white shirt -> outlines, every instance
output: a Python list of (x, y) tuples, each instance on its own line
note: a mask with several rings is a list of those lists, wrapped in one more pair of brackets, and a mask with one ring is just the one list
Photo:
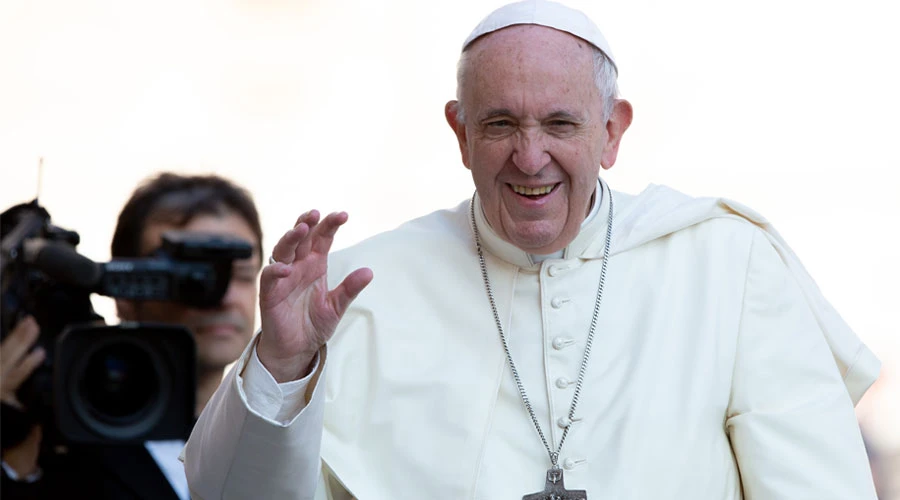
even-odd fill
[(190, 500), (189, 490), (187, 480), (185, 476), (183, 464), (178, 459), (180, 451), (186, 443), (180, 439), (169, 440), (147, 441), (143, 444), (178, 496), (182, 500)]

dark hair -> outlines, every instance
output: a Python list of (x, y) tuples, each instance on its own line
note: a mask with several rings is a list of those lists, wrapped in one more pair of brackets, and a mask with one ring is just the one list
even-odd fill
[(258, 213), (251, 194), (245, 189), (226, 179), (215, 175), (195, 175), (187, 176), (169, 172), (164, 172), (146, 180), (136, 188), (120, 213), (111, 244), (111, 254), (113, 258), (141, 257), (141, 246), (143, 233), (149, 222), (162, 221), (181, 227), (189, 223), (193, 218), (203, 215), (222, 215), (230, 211), (234, 212), (247, 222), (257, 238), (256, 246), (261, 263), (262, 257), (262, 231)]

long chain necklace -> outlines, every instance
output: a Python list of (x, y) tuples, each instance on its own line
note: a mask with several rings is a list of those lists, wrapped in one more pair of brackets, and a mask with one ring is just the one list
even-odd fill
[(594, 338), (604, 286), (611, 241), (613, 216), (613, 200), (610, 194), (608, 221), (600, 277), (590, 327), (571, 405), (568, 414), (568, 420), (555, 451), (551, 448), (539, 423), (513, 360), (497, 309), (488, 274), (480, 237), (475, 218), (475, 198), (474, 194), (470, 204), (470, 217), (483, 280), (493, 315), (507, 360), (523, 403), (542, 442), (550, 457), (551, 467), (547, 472), (545, 491), (524, 496), (522, 500), (586, 500), (586, 492), (582, 490), (565, 490), (563, 473), (558, 464), (559, 455), (571, 427), (571, 423), (575, 421), (575, 414), (584, 380)]

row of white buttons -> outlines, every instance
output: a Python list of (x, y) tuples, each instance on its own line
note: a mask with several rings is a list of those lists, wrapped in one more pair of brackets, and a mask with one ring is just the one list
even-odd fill
[[(566, 337), (556, 337), (552, 342), (553, 349), (560, 350), (575, 343), (574, 339)], [(568, 458), (562, 461), (562, 467), (567, 470), (571, 470), (585, 462), (585, 459), (578, 459)], [(548, 268), (549, 276), (554, 277), (559, 275), (570, 268), (565, 265), (553, 265)], [(558, 309), (571, 300), (566, 297), (554, 297), (549, 304), (555, 309)], [(559, 389), (564, 389), (571, 385), (573, 382), (563, 376), (556, 379), (555, 384)], [(561, 417), (556, 421), (559, 427), (565, 429), (571, 425), (574, 421), (566, 417)], [(575, 419), (576, 422), (581, 419)]]

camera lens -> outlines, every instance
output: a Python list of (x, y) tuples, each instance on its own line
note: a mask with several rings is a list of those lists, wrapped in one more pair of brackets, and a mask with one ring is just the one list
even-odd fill
[(85, 402), (95, 416), (112, 424), (126, 422), (139, 417), (153, 404), (160, 394), (158, 376), (149, 352), (131, 343), (115, 343), (105, 345), (93, 353), (87, 361), (81, 385), (81, 392)]
[(90, 346), (75, 363), (74, 376), (70, 381), (70, 392), (68, 396), (72, 408), (84, 425), (103, 439), (121, 441), (135, 439), (157, 426), (170, 402), (172, 381), (163, 352), (139, 335), (114, 333), (109, 335), (83, 335)]

